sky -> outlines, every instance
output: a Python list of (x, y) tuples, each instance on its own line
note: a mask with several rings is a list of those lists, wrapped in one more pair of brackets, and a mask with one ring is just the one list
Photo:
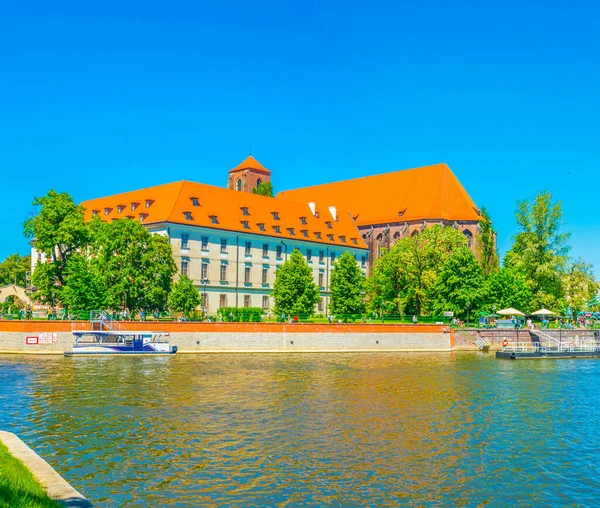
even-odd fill
[(28, 241), (22, 234), (22, 222), (34, 212), (31, 201), (51, 189), (68, 192), (78, 201), (183, 179), (224, 186), (228, 171), (251, 153), (270, 170), (276, 191), (442, 162), (449, 165), (478, 206), (486, 206), (498, 232), (499, 252), (508, 250), (516, 230), (514, 211), (518, 200), (531, 200), (538, 191), (547, 190), (564, 205), (564, 230), (571, 232), (572, 255), (592, 262), (600, 278), (600, 126), (598, 1), (416, 2), (300, 1), (140, 2), (4, 2), (0, 7), (0, 176), (4, 222), (0, 259), (14, 252), (28, 254)]

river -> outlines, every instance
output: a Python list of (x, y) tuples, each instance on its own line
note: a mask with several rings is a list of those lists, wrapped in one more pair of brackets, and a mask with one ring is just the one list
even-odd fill
[(98, 506), (221, 505), (235, 504), (293, 506), (332, 504), (339, 505), (439, 506), (444, 505), (595, 505), (600, 495), (600, 449), (599, 416), (600, 360), (501, 361), (480, 353), (426, 353), (320, 354), (266, 354), (178, 355), (173, 357), (73, 358), (0, 355), (0, 429), (14, 431)]

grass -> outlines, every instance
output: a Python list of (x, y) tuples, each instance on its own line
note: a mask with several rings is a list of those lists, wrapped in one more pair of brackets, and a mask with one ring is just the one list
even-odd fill
[(48, 497), (45, 490), (36, 480), (24, 464), (10, 454), (8, 450), (4, 445), (0, 443), (0, 507), (17, 507), (56, 508), (62, 505)]

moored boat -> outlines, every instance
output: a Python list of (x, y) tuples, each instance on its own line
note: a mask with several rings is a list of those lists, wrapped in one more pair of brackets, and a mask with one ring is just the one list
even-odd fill
[(76, 338), (71, 351), (64, 351), (65, 356), (94, 355), (168, 355), (177, 353), (177, 346), (170, 345), (168, 340), (169, 334), (143, 331), (86, 330), (84, 331), (72, 331)]

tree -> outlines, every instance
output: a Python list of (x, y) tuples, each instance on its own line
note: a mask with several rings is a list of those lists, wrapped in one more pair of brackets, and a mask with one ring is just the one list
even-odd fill
[(143, 309), (165, 309), (171, 288), (173, 276), (177, 271), (168, 239), (162, 235), (149, 233), (139, 222), (128, 219), (121, 219), (113, 222), (100, 224), (96, 233), (93, 244), (90, 248), (90, 255), (96, 257), (103, 274), (107, 292), (107, 307), (114, 309), (125, 307), (133, 312)]
[(516, 215), (518, 230), (513, 246), (506, 254), (504, 264), (525, 276), (532, 290), (532, 306), (552, 308), (556, 307), (564, 296), (564, 291), (561, 273), (566, 265), (569, 249), (568, 240), (570, 235), (566, 233), (560, 233), (560, 229), (563, 215), (561, 202), (553, 203), (551, 194), (547, 191), (538, 193), (532, 203), (525, 201), (520, 201), (517, 206)]
[(452, 311), (464, 318), (468, 312), (467, 308), (474, 312), (481, 308), (483, 301), (483, 278), (482, 271), (474, 254), (468, 247), (460, 247), (451, 254), (443, 265), (436, 279), (433, 309), (437, 314), (447, 311)]
[(302, 314), (312, 314), (314, 307), (319, 300), (319, 291), (313, 279), (312, 271), (308, 264), (298, 249), (295, 249), (287, 260), (281, 267), (277, 273), (273, 291), (273, 296), (275, 303), (275, 312), (279, 314), (293, 315)]
[(176, 312), (182, 312), (186, 317), (199, 306), (201, 302), (201, 298), (197, 289), (191, 280), (186, 276), (182, 276), (173, 286), (168, 297), (168, 305), (170, 310)]
[(598, 284), (595, 282), (593, 269), (592, 265), (579, 258), (580, 259), (569, 259), (563, 275), (563, 283), (565, 291), (565, 303), (564, 307), (570, 307), (575, 310), (586, 310), (588, 302), (594, 299), (598, 290)]
[(503, 267), (490, 275), (487, 279), (485, 285), (485, 299), (489, 308), (495, 305), (498, 310), (511, 307), (526, 312), (536, 310), (532, 308), (532, 292), (527, 280), (524, 275), (508, 267)]
[(476, 240), (478, 259), (484, 276), (489, 276), (499, 268), (499, 260), (496, 247), (496, 232), (493, 228), (489, 215), (486, 209), (482, 207), (481, 212), (482, 218), (479, 222), (480, 231)]
[(266, 182), (260, 182), (257, 187), (252, 189), (252, 193), (265, 196), (272, 197), (274, 196), (273, 191), (272, 183), (270, 181)]
[(351, 315), (362, 314), (364, 311), (363, 295), (364, 277), (353, 255), (346, 251), (335, 261), (333, 270), (331, 274), (330, 293), (331, 291), (331, 313), (338, 315)]
[(61, 293), (62, 303), (68, 308), (85, 311), (103, 309), (106, 307), (107, 291), (103, 271), (97, 258), (92, 258), (80, 253), (75, 253), (70, 256), (66, 266), (64, 275), (65, 283)]
[(0, 286), (11, 284), (16, 284), (24, 287), (28, 286), (27, 275), (30, 271), (31, 259), (30, 255), (22, 256), (18, 254), (10, 254), (0, 265)]

